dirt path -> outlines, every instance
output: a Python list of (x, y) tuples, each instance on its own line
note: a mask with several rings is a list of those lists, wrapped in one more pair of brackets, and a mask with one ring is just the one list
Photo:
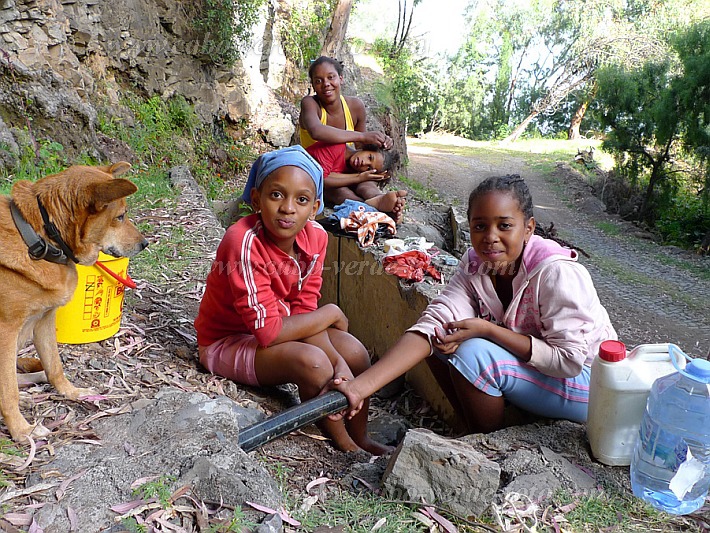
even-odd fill
[[(535, 171), (522, 159), (499, 153), (495, 164), (472, 157), (456, 155), (452, 143), (465, 146), (467, 141), (448, 136), (423, 139), (408, 139), (409, 177), (438, 191), (443, 201), (461, 206), (463, 211), (469, 191), (482, 179), (497, 174), (519, 173), (525, 178), (531, 190), (535, 204), (536, 219), (546, 227), (553, 221), (560, 237), (584, 249), (591, 257), (580, 259), (591, 273), (602, 301), (609, 313), (622, 341), (631, 346), (643, 343), (674, 342), (690, 355), (707, 357), (710, 353), (710, 259), (634, 236), (638, 233), (633, 226), (605, 213), (584, 212), (573, 206), (580, 205), (580, 192), (586, 189), (574, 174), (561, 168), (554, 178), (546, 177)], [(601, 222), (619, 227), (619, 235), (610, 235), (599, 228)]]

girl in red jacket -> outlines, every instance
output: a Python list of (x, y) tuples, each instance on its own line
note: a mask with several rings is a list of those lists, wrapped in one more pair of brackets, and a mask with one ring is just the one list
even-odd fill
[[(332, 378), (351, 379), (370, 367), (369, 354), (362, 344), (347, 332), (348, 320), (338, 306), (330, 304), (317, 308), (328, 236), (326, 232), (314, 219), (322, 210), (323, 180), (321, 166), (298, 145), (261, 155), (253, 165), (243, 196), (254, 208), (255, 214), (243, 218), (228, 229), (218, 248), (195, 323), (198, 339), (200, 362), (211, 372), (247, 385), (257, 386), (296, 383), (302, 401), (315, 397)], [(348, 422), (328, 420), (321, 421), (321, 429), (331, 437), (336, 447), (345, 451), (363, 449), (378, 456), (390, 449), (370, 439), (367, 433), (367, 408)]]

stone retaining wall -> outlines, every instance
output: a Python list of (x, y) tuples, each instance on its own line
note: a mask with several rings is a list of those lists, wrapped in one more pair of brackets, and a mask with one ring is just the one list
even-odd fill
[[(437, 292), (424, 282), (420, 283), (403, 282), (394, 276), (384, 272), (381, 260), (382, 252), (375, 249), (362, 249), (354, 239), (330, 234), (320, 304), (336, 303), (349, 319), (349, 331), (361, 341), (376, 358), (384, 354), (417, 319)], [(461, 423), (425, 363), (421, 363), (407, 373), (406, 378), (418, 394), (427, 400), (435, 411), (451, 426), (460, 427)]]

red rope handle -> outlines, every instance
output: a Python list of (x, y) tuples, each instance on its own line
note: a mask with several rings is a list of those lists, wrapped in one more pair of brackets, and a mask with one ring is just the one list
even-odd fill
[(121, 283), (127, 287), (132, 289), (136, 289), (137, 287), (136, 283), (131, 279), (127, 272), (126, 274), (126, 278), (124, 278), (109, 269), (100, 261), (96, 261), (96, 265), (120, 283)]

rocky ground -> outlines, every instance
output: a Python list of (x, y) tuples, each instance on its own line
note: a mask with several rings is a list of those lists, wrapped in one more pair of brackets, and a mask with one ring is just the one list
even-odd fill
[[(181, 193), (178, 203), (145, 210), (133, 217), (153, 225), (150, 253), (167, 254), (169, 267), (138, 280), (138, 289), (128, 295), (121, 331), (112, 339), (87, 345), (65, 345), (62, 352), (70, 379), (79, 386), (92, 386), (102, 395), (89, 402), (67, 402), (45, 385), (30, 386), (21, 393), (22, 410), (29, 419), (42, 420), (53, 432), (49, 440), (24, 446), (29, 456), (18, 459), (0, 455), (8, 486), (0, 492), (0, 499), (11, 511), (13, 516), (0, 519), (0, 531), (32, 531), (32, 513), (57, 493), (33, 479), (35, 490), (26, 491), (26, 480), (51, 463), (56, 452), (67, 442), (96, 442), (91, 421), (126, 412), (135, 401), (154, 397), (158, 390), (167, 387), (227, 396), (244, 406), (257, 406), (268, 414), (284, 409), (295, 400), (291, 389), (264, 390), (238, 386), (227, 380), (208, 375), (197, 363), (193, 322), (208, 267), (223, 230), (199, 190), (178, 177), (174, 180)], [(694, 356), (705, 356), (710, 348), (708, 259), (658, 245), (633, 235), (633, 228), (595, 209), (585, 186), (568, 167), (561, 166), (557, 190), (520, 160), (504, 157), (494, 164), (448, 153), (444, 143), (436, 148), (413, 141), (409, 148), (409, 176), (431, 186), (433, 179), (444, 200), (460, 204), (477, 179), (499, 172), (519, 172), (529, 181), (542, 224), (554, 222), (561, 235), (590, 253), (584, 260), (623, 340), (629, 344), (673, 341)], [(261, 447), (254, 453), (277, 472), (286, 473), (285, 480), (290, 490), (303, 493), (309, 482), (324, 477), (339, 480), (345, 490), (373, 486), (378, 482), (364, 474), (370, 457), (334, 451), (312, 426)], [(426, 427), (446, 436), (453, 434), (412, 391), (406, 388), (387, 398), (384, 394), (372, 401), (373, 428), (383, 430), (382, 438), (390, 438), (407, 426)], [(584, 456), (577, 463), (608, 473), (600, 475), (620, 485), (627, 483), (623, 469), (603, 469), (592, 464), (579, 442), (572, 447)], [(568, 429), (545, 431), (550, 447), (570, 436)], [(620, 236), (609, 236), (597, 228), (598, 220), (620, 225)], [(192, 237), (179, 247), (172, 245), (177, 231)], [(427, 205), (413, 201), (408, 209), (413, 217)], [(689, 521), (682, 523), (699, 531), (705, 526)], [(509, 446), (511, 432), (497, 443)], [(573, 440), (579, 441), (583, 433), (577, 426)], [(523, 427), (518, 440), (525, 441)], [(587, 206), (583, 213), (575, 205)]]

